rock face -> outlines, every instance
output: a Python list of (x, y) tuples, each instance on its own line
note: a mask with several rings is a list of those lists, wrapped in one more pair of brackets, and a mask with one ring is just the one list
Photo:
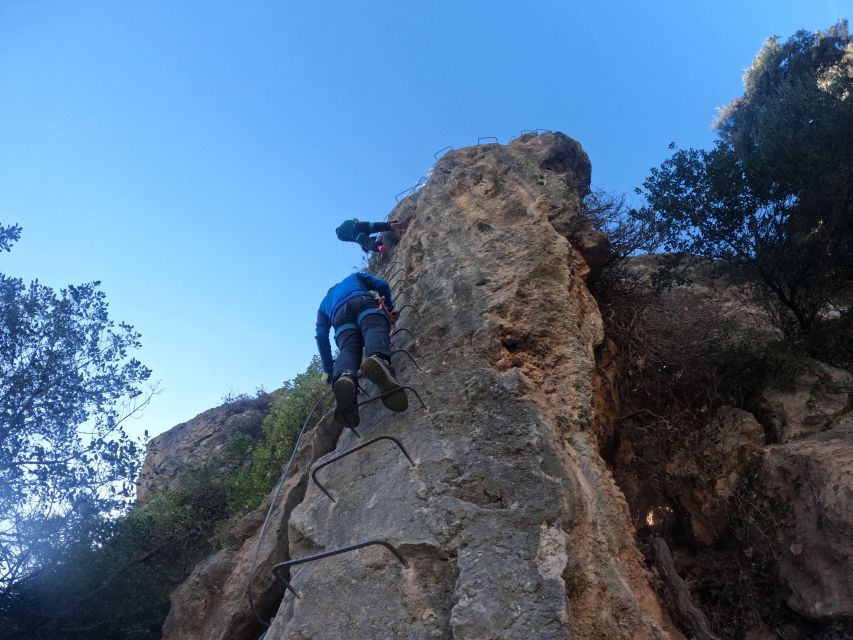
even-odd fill
[[(593, 350), (603, 339), (601, 317), (584, 281), (592, 269), (582, 256), (600, 256), (607, 239), (590, 232), (578, 212), (591, 175), (588, 158), (578, 143), (561, 134), (527, 135), (506, 146), (485, 145), (448, 152), (437, 164), (427, 185), (400, 204), (391, 217), (410, 221), (409, 229), (392, 248), (382, 275), (392, 280), (401, 300), (417, 307), (402, 310), (401, 331), (393, 342), (416, 357), (421, 371), (402, 354), (394, 356), (400, 380), (418, 390), (430, 409), (422, 409), (411, 392), (409, 412), (393, 415), (376, 402), (362, 407), (361, 440), (346, 430), (336, 444), (337, 453), (379, 435), (398, 437), (416, 462), (414, 466), (386, 439), (318, 471), (334, 502), (307, 479), (310, 466), (330, 447), (313, 446), (290, 476), (273, 519), (253, 586), (262, 616), (275, 616), (265, 639), (566, 639), (681, 638), (662, 610), (634, 542), (624, 499), (599, 455), (593, 432)], [(247, 638), (260, 636), (241, 591), (249, 574), (255, 533), (197, 568), (187, 583), (176, 591), (163, 638)], [(408, 563), (404, 569), (388, 550), (375, 546), (295, 567), (291, 579), (301, 598), (281, 594), (269, 573), (270, 563), (371, 540), (384, 540), (397, 547)], [(308, 442), (326, 441), (321, 423)], [(257, 527), (260, 517), (250, 515), (245, 528)]]
[(270, 617), (281, 601), (283, 590), (272, 577), (273, 564), (289, 558), (287, 523), (293, 510), (304, 498), (311, 466), (317, 459), (333, 450), (341, 432), (328, 413), (321, 416), (300, 447), (291, 470), (273, 507), (266, 530), (262, 532), (262, 526), (274, 493), (255, 511), (246, 516), (232, 533), (236, 542), (232, 546), (213, 555), (195, 567), (191, 575), (171, 596), (172, 605), (163, 630), (163, 639), (214, 639), (257, 638), (262, 632), (262, 628), (250, 606), (245, 589), (254, 573), (252, 593), (254, 605), (257, 611), (266, 618)]
[(761, 410), (762, 418), (775, 440), (784, 442), (813, 434), (828, 429), (835, 423), (837, 418), (849, 410), (853, 397), (853, 374), (821, 363), (813, 362), (811, 371), (802, 374), (795, 382), (793, 389), (777, 390), (769, 390), (763, 394)]
[(257, 438), (261, 436), (263, 420), (269, 411), (273, 396), (269, 394), (264, 394), (256, 398), (237, 400), (206, 411), (150, 440), (147, 446), (146, 457), (137, 480), (137, 499), (143, 500), (152, 493), (166, 488), (185, 470), (217, 456), (233, 437), (242, 434)]
[(853, 415), (849, 410), (837, 418), (821, 432), (783, 444), (769, 446), (763, 454), (762, 483), (766, 492), (779, 506), (785, 524), (779, 554), (779, 576), (791, 593), (787, 604), (795, 611), (813, 620), (831, 620), (853, 617)]
[(710, 441), (702, 461), (715, 470), (715, 482), (710, 486), (695, 479), (702, 477), (694, 459), (686, 456), (677, 458), (667, 465), (667, 473), (678, 480), (674, 494), (680, 506), (688, 514), (690, 530), (698, 543), (704, 546), (710, 546), (720, 541), (726, 533), (729, 525), (728, 506), (727, 502), (743, 476), (753, 463), (753, 456), (764, 447), (764, 430), (751, 413), (731, 407), (722, 406), (712, 420), (715, 439)]

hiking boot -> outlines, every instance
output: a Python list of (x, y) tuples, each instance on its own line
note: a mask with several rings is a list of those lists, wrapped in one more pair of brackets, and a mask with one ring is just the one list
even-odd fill
[(348, 428), (353, 428), (358, 426), (360, 420), (357, 405), (357, 386), (353, 375), (347, 372), (340, 375), (333, 385), (333, 391), (336, 401), (334, 413), (334, 418), (337, 423)]
[(395, 412), (405, 411), (408, 407), (408, 400), (406, 394), (394, 377), (393, 369), (390, 364), (380, 356), (375, 354), (365, 358), (362, 364), (362, 370), (365, 376), (379, 388), (383, 404), (389, 409)]

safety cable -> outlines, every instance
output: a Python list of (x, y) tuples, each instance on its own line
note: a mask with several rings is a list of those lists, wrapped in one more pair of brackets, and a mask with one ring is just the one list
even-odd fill
[(262, 541), (267, 528), (275, 505), (280, 494), (297, 452), (301, 441), (310, 420), (317, 408), (331, 393), (331, 388), (317, 400), (303, 423), (287, 464), (281, 476), (272, 498), (270, 505), (259, 533), (258, 539), (251, 563), (251, 571), (246, 587), (246, 592), (252, 612), (258, 621), (266, 627), (270, 627), (270, 623), (263, 620), (255, 607), (251, 591), (251, 586), (256, 574), (258, 558)]

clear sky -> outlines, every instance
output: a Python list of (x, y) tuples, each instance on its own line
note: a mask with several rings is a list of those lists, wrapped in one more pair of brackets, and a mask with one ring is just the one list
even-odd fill
[(741, 76), (767, 35), (824, 28), (853, 12), (853, 0), (584, 1), (502, 0), (302, 2), (0, 0), (0, 223), (21, 223), (24, 235), (11, 253), (0, 256), (0, 272), (56, 286), (101, 279), (115, 319), (129, 322), (142, 332), (144, 345), (138, 356), (151, 368), (163, 391), (130, 430), (154, 435), (217, 404), (225, 394), (275, 388), (304, 368), (315, 350), (313, 334), (316, 309), (327, 288), (362, 262), (360, 248), (337, 241), (333, 230), (343, 218), (383, 219), (394, 205), (395, 195), (427, 173), (437, 149), (475, 144), (480, 136), (496, 136), (503, 142), (529, 128), (560, 130), (580, 141), (593, 160), (593, 184), (611, 191), (630, 192), (667, 154), (667, 144), (707, 146), (716, 109), (741, 94)]

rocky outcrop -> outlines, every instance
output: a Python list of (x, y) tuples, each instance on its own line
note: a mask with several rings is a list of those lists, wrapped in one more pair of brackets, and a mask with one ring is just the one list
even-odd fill
[[(325, 467), (319, 475), (335, 502), (307, 480), (310, 462), (323, 448), (315, 448), (291, 474), (270, 528), (252, 588), (262, 601), (261, 615), (275, 615), (265, 640), (415, 638), (494, 639), (681, 639), (663, 611), (634, 542), (625, 502), (600, 456), (593, 431), (593, 350), (603, 341), (602, 319), (585, 283), (602, 253), (607, 239), (590, 232), (578, 211), (589, 182), (590, 164), (580, 145), (562, 134), (526, 135), (507, 145), (484, 145), (450, 152), (437, 163), (426, 186), (400, 204), (391, 217), (410, 221), (409, 229), (391, 249), (381, 276), (389, 277), (402, 267), (398, 288), (417, 309), (403, 309), (400, 325), (414, 334), (400, 333), (394, 343), (415, 355), (421, 370), (403, 356), (394, 357), (401, 381), (417, 389), (430, 409), (421, 408), (412, 394), (410, 411), (395, 416), (376, 403), (364, 405), (359, 430), (365, 439), (386, 434), (400, 439), (415, 461), (414, 467), (386, 440)], [(164, 639), (253, 638), (247, 601), (239, 595), (251, 572), (252, 535), (197, 568), (175, 595)], [(301, 598), (276, 592), (269, 571), (271, 562), (377, 539), (392, 543), (408, 561), (404, 569), (386, 549), (373, 547), (295, 567), (291, 579)], [(337, 453), (360, 442), (347, 430), (336, 444)]]
[(853, 414), (847, 412), (819, 433), (783, 444), (768, 447), (763, 454), (761, 485), (763, 493), (778, 512), (782, 527), (766, 533), (777, 537), (776, 541), (780, 579), (790, 591), (788, 605), (803, 616), (822, 621), (853, 618)]
[(262, 425), (274, 396), (270, 394), (263, 394), (255, 398), (240, 399), (206, 411), (186, 422), (179, 424), (148, 442), (145, 459), (137, 480), (137, 499), (143, 500), (152, 493), (166, 488), (189, 469), (219, 456), (232, 438), (239, 435), (246, 435), (253, 438), (259, 438), (262, 432)]
[(853, 402), (853, 373), (817, 362), (811, 360), (807, 371), (799, 376), (790, 388), (778, 389), (770, 389), (764, 392), (758, 412), (775, 442), (784, 442), (813, 434), (828, 429), (835, 423), (837, 418), (850, 410)]
[[(334, 448), (342, 430), (332, 419), (328, 411), (312, 427), (299, 449), (287, 478), (279, 492), (274, 491), (256, 510), (246, 516), (232, 532), (235, 542), (197, 565), (190, 576), (171, 596), (172, 605), (163, 630), (163, 640), (192, 638), (207, 639), (257, 638), (264, 630), (257, 617), (269, 619), (276, 609), (283, 595), (283, 589), (273, 578), (271, 571), (274, 564), (289, 559), (288, 521), (293, 510), (304, 498), (311, 465)], [(250, 605), (247, 590), (251, 583), (254, 612)]]
[[(659, 296), (638, 297), (623, 315), (637, 323), (633, 328), (644, 340), (630, 343), (626, 354), (610, 339), (599, 348), (595, 380), (599, 442), (627, 499), (642, 545), (667, 587), (667, 601), (680, 624), (697, 638), (710, 632), (693, 609), (694, 602), (709, 612), (717, 634), (730, 638), (761, 635), (763, 617), (772, 637), (807, 639), (845, 637), (853, 609), (853, 374), (801, 356), (757, 358), (763, 348), (779, 339), (743, 286), (734, 286), (721, 279), (704, 277)], [(700, 371), (689, 390), (693, 404), (671, 392), (682, 377)], [(634, 260), (645, 286), (654, 261), (645, 257)], [(706, 338), (715, 348), (689, 357), (691, 347)], [(742, 393), (725, 395), (733, 371)], [(744, 402), (751, 410), (717, 405), (721, 399)], [(644, 313), (653, 320), (644, 325), (636, 320)], [(695, 329), (704, 325), (716, 327), (706, 333)], [(767, 375), (767, 362), (780, 366)], [(734, 628), (723, 626), (737, 616)], [(725, 358), (714, 360), (716, 352), (726, 353)]]
[[(698, 543), (707, 546), (715, 544), (726, 534), (729, 526), (728, 501), (746, 473), (755, 464), (754, 456), (765, 444), (764, 430), (752, 414), (743, 410), (725, 406), (720, 408), (712, 420), (710, 432), (712, 436), (700, 458), (690, 455), (684, 455), (673, 460), (666, 465), (666, 471), (673, 480), (673, 496), (678, 500), (679, 506), (687, 512), (690, 530)], [(712, 470), (713, 482), (706, 483), (708, 469)], [(697, 468), (701, 459), (702, 469)]]

